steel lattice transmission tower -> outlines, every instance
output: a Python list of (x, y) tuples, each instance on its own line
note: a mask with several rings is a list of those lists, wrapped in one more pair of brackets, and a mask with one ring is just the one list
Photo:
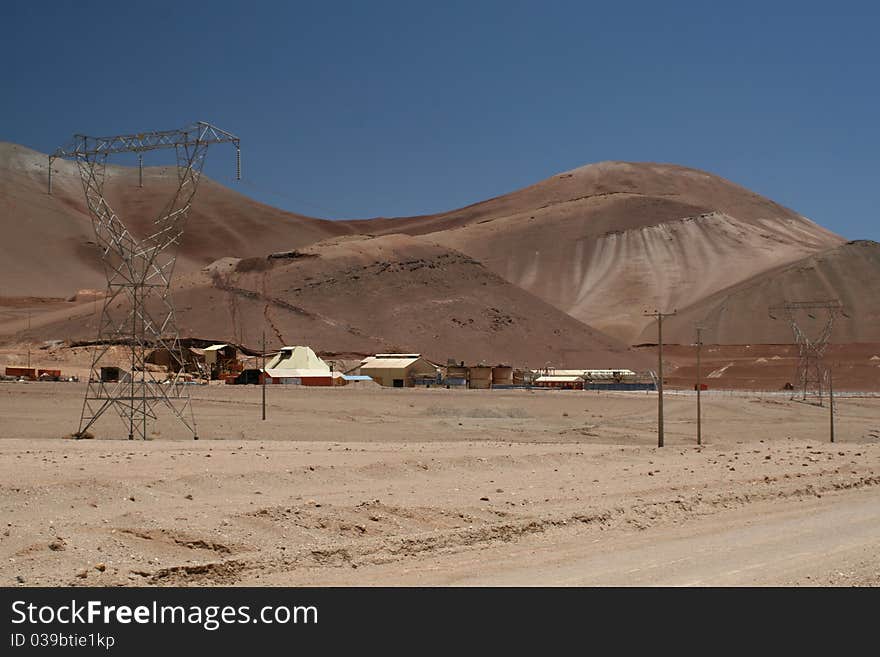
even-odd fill
[[(232, 143), (236, 148), (236, 175), (240, 181), (240, 139), (203, 121), (181, 129), (104, 137), (75, 136), (70, 145), (59, 149), (49, 156), (48, 192), (52, 193), (52, 164), (56, 158), (73, 159), (77, 164), (107, 277), (107, 292), (102, 311), (89, 379), (77, 435), (81, 436), (112, 406), (127, 428), (129, 439), (147, 439), (147, 419), (156, 419), (156, 406), (165, 406), (198, 438), (190, 397), (183, 380), (185, 364), (170, 291), (170, 284), (186, 217), (199, 182), (208, 148), (211, 144)], [(142, 186), (142, 152), (174, 148), (177, 164), (177, 189), (159, 217), (154, 220), (147, 236), (136, 237), (109, 205), (104, 195), (107, 159), (113, 154), (138, 153), (139, 181)], [(113, 344), (128, 346), (130, 361), (130, 374), (117, 381), (104, 381), (101, 372), (101, 364)], [(154, 347), (164, 347), (172, 357), (168, 379), (160, 382), (145, 366), (146, 350)]]
[[(811, 395), (817, 396), (821, 405), (825, 378), (825, 372), (822, 366), (822, 360), (832, 332), (835, 320), (838, 315), (844, 315), (842, 303), (838, 300), (787, 302), (769, 308), (770, 317), (775, 319), (780, 315), (786, 319), (791, 326), (799, 352), (799, 356), (796, 377), (804, 401)], [(807, 334), (801, 314), (805, 314), (812, 319), (819, 319), (818, 312), (824, 313), (824, 322), (820, 331), (812, 336)], [(792, 400), (798, 395), (792, 394)]]

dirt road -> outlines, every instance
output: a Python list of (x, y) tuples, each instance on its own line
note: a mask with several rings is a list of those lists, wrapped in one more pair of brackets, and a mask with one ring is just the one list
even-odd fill
[(822, 499), (801, 498), (789, 505), (755, 505), (742, 510), (635, 534), (630, 532), (599, 538), (579, 533), (548, 546), (531, 548), (526, 545), (483, 552), (475, 563), (441, 559), (429, 564), (420, 564), (418, 572), (397, 573), (395, 569), (373, 573), (373, 580), (400, 584), (580, 586), (639, 586), (880, 585), (880, 493), (877, 489), (855, 493), (836, 493)]

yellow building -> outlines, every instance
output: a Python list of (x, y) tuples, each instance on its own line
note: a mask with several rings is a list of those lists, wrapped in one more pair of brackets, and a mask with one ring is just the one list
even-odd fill
[(361, 375), (370, 376), (375, 382), (388, 387), (411, 387), (415, 385), (416, 379), (423, 379), (431, 377), (438, 377), (438, 368), (418, 354), (378, 354), (367, 358), (362, 361), (359, 369)]

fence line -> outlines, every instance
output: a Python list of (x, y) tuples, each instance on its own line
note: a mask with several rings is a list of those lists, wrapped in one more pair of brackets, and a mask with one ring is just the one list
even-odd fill
[[(781, 398), (798, 399), (799, 395), (792, 395), (792, 391), (749, 389), (710, 389), (701, 391), (701, 396), (756, 397)], [(880, 391), (842, 391), (834, 390), (834, 398), (880, 398)], [(674, 390), (664, 389), (664, 395), (696, 396), (696, 390)], [(808, 395), (807, 400), (817, 397), (817, 395)], [(822, 397), (827, 398), (827, 392)]]

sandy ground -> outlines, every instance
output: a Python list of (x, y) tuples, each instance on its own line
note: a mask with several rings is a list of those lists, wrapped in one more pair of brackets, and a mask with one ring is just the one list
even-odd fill
[(656, 448), (656, 397), (652, 394), (561, 392), (269, 388), (268, 421), (260, 422), (259, 387), (192, 387), (202, 440), (193, 443), (175, 424), (162, 417), (148, 442), (113, 441), (126, 433), (117, 417), (107, 417), (97, 428), (95, 441), (62, 439), (77, 427), (84, 385), (56, 383), (4, 383), (0, 385), (0, 489), (0, 583), (8, 585), (706, 585), (880, 585), (880, 398), (839, 399), (836, 444), (828, 443), (828, 410), (775, 397), (705, 396), (704, 446), (696, 447), (693, 398), (678, 395), (666, 398), (666, 447)]

